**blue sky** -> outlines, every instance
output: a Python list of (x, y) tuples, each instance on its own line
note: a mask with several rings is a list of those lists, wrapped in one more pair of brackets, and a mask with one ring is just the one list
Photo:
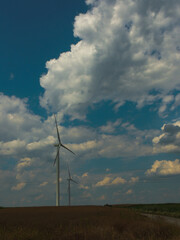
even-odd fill
[(1, 31), (0, 48), (0, 79), (1, 83), (0, 96), (0, 177), (1, 186), (0, 195), (0, 205), (7, 206), (32, 206), (55, 205), (55, 187), (56, 174), (53, 162), (57, 151), (53, 146), (56, 142), (56, 132), (53, 114), (56, 113), (62, 142), (76, 153), (76, 157), (62, 149), (61, 156), (61, 202), (64, 206), (68, 203), (67, 188), (67, 162), (69, 163), (72, 175), (79, 184), (72, 186), (72, 203), (76, 205), (85, 204), (175, 202), (179, 202), (180, 192), (179, 183), (180, 173), (180, 107), (180, 72), (179, 68), (180, 62), (180, 5), (179, 1), (159, 1), (149, 0), (145, 3), (140, 0), (129, 0), (125, 2), (120, 0), (100, 0), (24, 1), (3, 1), (0, 11), (0, 27)]

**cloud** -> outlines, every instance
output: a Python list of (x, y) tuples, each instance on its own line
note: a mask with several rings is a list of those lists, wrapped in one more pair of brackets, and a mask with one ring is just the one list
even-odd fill
[(84, 192), (82, 196), (84, 198), (91, 198), (92, 197), (91, 193), (85, 192)]
[[(74, 143), (69, 145), (70, 149), (71, 149), (76, 153), (80, 154), (81, 158), (86, 159), (90, 159), (102, 157), (108, 158), (125, 157), (136, 157), (141, 156), (152, 155), (153, 149), (152, 151), (152, 146), (151, 142), (153, 137), (160, 132), (157, 130), (145, 130), (143, 131), (138, 129), (133, 125), (129, 123), (123, 124), (119, 127), (123, 130), (123, 134), (116, 128), (116, 135), (113, 133), (106, 133), (99, 131), (100, 128), (96, 129), (92, 129), (87, 138), (86, 139), (82, 138), (82, 142), (78, 138), (78, 143)], [(113, 126), (116, 121), (111, 123)], [(88, 141), (88, 139), (93, 139)], [(81, 129), (78, 130), (81, 131)]]
[(126, 183), (126, 180), (120, 177), (116, 177), (111, 183), (111, 185), (122, 184)]
[(178, 120), (177, 122), (170, 124), (164, 124), (162, 128), (161, 128), (163, 133), (158, 136), (153, 138), (152, 141), (154, 145), (153, 147), (153, 151), (154, 153), (167, 152), (179, 152), (180, 150), (180, 123)]
[(105, 177), (104, 179), (96, 183), (95, 186), (98, 187), (109, 185), (110, 185), (111, 179), (113, 178), (109, 177)]
[[(0, 155), (4, 157), (12, 156), (13, 158), (18, 159), (32, 158), (41, 156), (42, 159), (52, 159), (55, 154), (55, 149), (53, 146), (57, 139), (53, 116), (49, 116), (46, 120), (42, 119), (28, 110), (27, 99), (20, 99), (14, 96), (10, 97), (0, 93), (0, 130)], [(64, 127), (60, 127), (62, 140), (65, 145), (70, 137), (71, 133), (76, 131), (76, 136), (74, 133), (72, 142), (77, 139), (77, 144), (79, 139), (85, 139), (85, 134), (89, 135), (90, 130), (82, 127), (69, 129)], [(62, 152), (62, 156), (67, 153)]]
[(156, 160), (152, 166), (150, 170), (149, 168), (146, 172), (146, 175), (155, 175), (153, 174), (160, 175), (167, 175), (180, 174), (180, 160), (178, 159), (177, 159), (173, 161), (164, 160), (160, 161)]
[(9, 79), (9, 80), (13, 80), (14, 79), (14, 75), (15, 74), (11, 73)]
[(135, 183), (139, 181), (139, 177), (131, 177), (131, 178), (129, 182), (130, 183)]
[[(168, 95), (166, 96), (162, 99), (162, 103), (159, 109), (159, 114), (160, 116), (165, 117), (165, 115), (164, 114), (167, 108), (168, 104), (172, 103), (173, 99), (174, 101), (174, 96), (172, 95)], [(171, 108), (172, 110), (172, 107)]]
[(104, 179), (96, 183), (95, 186), (96, 187), (108, 186), (113, 185), (122, 184), (126, 183), (126, 180), (120, 177), (115, 177), (114, 179), (111, 177), (104, 177)]
[(88, 172), (85, 172), (82, 176), (82, 178), (87, 177), (88, 177)]
[(177, 94), (175, 98), (175, 101), (172, 107), (171, 106), (171, 110), (173, 110), (180, 105), (180, 94)]
[(43, 149), (43, 148), (48, 146), (51, 145), (52, 147), (56, 140), (53, 136), (48, 136), (48, 137), (39, 141), (35, 142), (30, 142), (32, 143), (27, 144), (27, 149), (31, 151), (32, 150)]
[[(99, 156), (110, 158), (113, 157), (125, 156), (128, 157), (133, 156), (132, 153), (136, 156), (151, 155), (152, 153), (152, 149), (150, 145), (147, 145), (143, 143), (143, 138), (142, 140), (141, 136), (135, 138), (133, 135), (133, 137), (129, 135), (116, 135), (118, 136), (110, 135), (102, 135), (102, 137), (100, 140), (99, 145), (102, 147), (99, 147), (99, 153), (98, 151)], [(132, 140), (132, 145), (131, 143)]]
[(129, 189), (126, 193), (126, 195), (128, 195), (132, 194), (133, 190), (132, 192), (132, 189)]
[(31, 166), (33, 160), (30, 158), (24, 158), (20, 159), (19, 163), (17, 165), (17, 169), (18, 171), (22, 169), (23, 168), (30, 166)]
[(103, 126), (100, 127), (100, 131), (104, 133), (113, 133), (118, 126), (119, 128), (119, 126), (121, 122), (121, 120), (119, 119), (114, 122), (107, 122), (107, 124)]
[[(64, 181), (63, 180), (60, 176), (59, 181), (60, 182)], [(52, 183), (56, 184), (58, 182), (56, 180)]]
[(47, 185), (48, 183), (49, 182), (44, 182), (40, 184), (39, 187), (43, 187)]
[(0, 126), (2, 126), (0, 133), (0, 139), (3, 139), (3, 142), (8, 142), (19, 139), (23, 141), (25, 137), (30, 138), (31, 137), (27, 135), (28, 133), (29, 132), (35, 130), (32, 128), (36, 127), (37, 129), (36, 135), (37, 134), (39, 133), (38, 128), (40, 129), (41, 128), (41, 124), (40, 117), (31, 113), (28, 109), (27, 104), (28, 100), (26, 99), (20, 99), (14, 96), (10, 97), (0, 93), (0, 115), (1, 113), (0, 122)]
[(43, 198), (45, 196), (42, 194), (40, 195), (36, 197), (35, 196), (35, 200), (38, 200)]
[[(86, 160), (86, 159), (103, 158), (108, 158), (125, 157), (132, 158), (133, 157), (152, 155), (153, 151), (151, 142), (153, 137), (160, 132), (157, 130), (142, 130), (144, 131), (138, 129), (133, 125), (129, 123), (122, 123), (119, 128), (116, 129), (116, 134), (112, 133), (105, 133), (100, 131), (99, 132), (100, 128), (90, 128), (92, 129), (87, 128), (89, 132), (85, 139), (82, 133), (81, 135), (81, 131), (84, 131), (85, 127), (83, 129), (78, 127), (76, 129), (79, 133), (77, 139), (77, 143), (75, 136), (73, 139), (74, 143), (68, 145), (69, 148), (80, 155), (80, 158)], [(71, 127), (62, 129), (63, 136), (66, 136), (66, 132), (68, 135), (70, 130), (71, 133)], [(111, 122), (113, 126), (117, 122)], [(123, 135), (120, 131), (120, 127), (123, 131)], [(82, 138), (78, 137), (82, 135)]]
[(14, 140), (6, 142), (0, 142), (0, 154), (3, 155), (10, 155), (15, 154), (20, 150), (22, 150), (25, 146), (25, 142), (26, 141), (22, 140), (16, 139), (18, 140)]
[(105, 200), (106, 199), (105, 195), (103, 195), (99, 197), (98, 200)]
[(16, 191), (20, 191), (22, 189), (26, 186), (26, 183), (21, 182), (23, 183), (18, 183), (17, 185), (12, 187), (11, 189)]
[[(14, 190), (22, 189), (23, 193), (27, 191), (33, 192), (32, 184), (43, 187), (41, 184), (48, 182), (48, 191), (51, 191), (50, 187), (55, 179), (55, 170), (53, 167), (53, 161), (56, 155), (56, 150), (53, 145), (57, 139), (54, 121), (54, 117), (50, 116), (46, 119), (42, 119), (28, 110), (28, 100), (15, 97), (9, 97), (0, 93), (0, 138), (0, 156), (2, 160), (0, 164), (2, 168), (5, 161), (10, 170), (3, 180), (9, 186)], [(58, 112), (57, 118), (62, 141), (79, 156), (75, 159), (72, 155), (65, 151), (61, 151), (62, 167), (62, 179), (67, 178), (67, 171), (63, 173), (64, 168), (63, 163), (68, 160), (73, 163), (73, 161), (83, 161), (90, 160), (92, 161), (97, 158), (107, 158), (111, 159), (117, 157), (135, 157), (141, 155), (145, 155), (152, 152), (152, 147), (144, 143), (144, 139), (151, 139), (154, 134), (154, 131), (150, 130), (141, 131), (129, 123), (123, 126), (123, 134), (120, 133), (119, 128), (123, 124), (120, 120), (108, 122), (103, 126), (111, 126), (116, 130), (112, 132), (105, 129), (101, 132), (101, 127), (96, 128), (83, 126), (66, 127), (59, 124), (61, 117)], [(86, 175), (89, 181), (90, 176), (85, 171), (82, 178), (82, 173), (80, 174), (82, 182), (81, 183), (81, 188), (85, 190), (89, 189), (94, 182), (93, 179), (89, 185)], [(109, 183), (113, 186), (120, 184), (123, 180), (114, 175)], [(9, 174), (11, 177), (11, 182), (7, 181)], [(115, 131), (117, 135), (113, 135)], [(96, 178), (96, 184), (98, 181)], [(4, 169), (2, 174), (4, 174)]]
[(72, 144), (71, 147), (74, 151), (86, 151), (90, 150), (95, 149), (98, 147), (99, 143), (95, 140), (92, 140), (84, 142), (77, 144)]
[(95, 0), (86, 0), (86, 4), (89, 4), (90, 5), (95, 3), (97, 1)]
[[(0, 110), (1, 110), (0, 127), (4, 133), (1, 137), (1, 142), (0, 155), (2, 160), (0, 164), (2, 167), (6, 160), (7, 164), (11, 163), (8, 175), (11, 175), (11, 183), (7, 183), (10, 189), (15, 190), (22, 190), (19, 194), (27, 194), (31, 193), (34, 198), (30, 197), (33, 203), (35, 197), (44, 190), (43, 186), (48, 182), (44, 195), (54, 192), (52, 185), (55, 180), (55, 169), (52, 165), (56, 154), (56, 149), (52, 146), (56, 140), (56, 131), (54, 123), (54, 117), (50, 116), (45, 120), (34, 114), (28, 110), (27, 100), (1, 95)], [(128, 122), (124, 123), (122, 120), (108, 122), (102, 126), (112, 126), (113, 132), (101, 127), (97, 128), (82, 126), (67, 127), (59, 124), (61, 117), (58, 112), (57, 117), (61, 138), (64, 144), (77, 153), (78, 157), (76, 159), (70, 154), (63, 151), (61, 155), (62, 159), (62, 179), (67, 179), (67, 171), (64, 170), (64, 162), (68, 160), (74, 164), (75, 161), (83, 161), (83, 165), (87, 159), (93, 161), (97, 158), (106, 158), (110, 160), (113, 158), (130, 157), (145, 156), (152, 153), (152, 147), (145, 142), (150, 140), (160, 131), (152, 130), (138, 130), (135, 126)], [(104, 179), (104, 176), (100, 178), (99, 175), (93, 178), (88, 174), (88, 178), (85, 176), (87, 172), (84, 171), (84, 177), (82, 177), (82, 171), (80, 174), (82, 181), (79, 191), (91, 191), (91, 186), (105, 186), (118, 187), (118, 184), (129, 184), (129, 180), (110, 174), (106, 175), (111, 179)], [(10, 178), (7, 175), (3, 182)], [(37, 186), (35, 194), (34, 189), (35, 183)]]
[(85, 190), (89, 189), (89, 187), (82, 184), (80, 184), (79, 187), (81, 189), (85, 189)]
[[(158, 2), (153, 1), (129, 0), (125, 3), (122, 1), (111, 1), (103, 0), (99, 1), (89, 0), (85, 2), (91, 6), (87, 13), (76, 16), (74, 24), (74, 36), (79, 38), (80, 40), (76, 45), (72, 45), (70, 51), (61, 54), (58, 59), (52, 59), (46, 63), (47, 73), (41, 77), (40, 82), (45, 91), (44, 95), (41, 98), (41, 105), (46, 108), (51, 110), (60, 112), (61, 117), (68, 115), (73, 119), (77, 118), (81, 119), (85, 119), (89, 107), (96, 103), (103, 101), (110, 101), (116, 104), (117, 108), (127, 101), (132, 101), (137, 103), (137, 107), (141, 107), (146, 104), (150, 104), (157, 100), (162, 100), (162, 105), (159, 110), (159, 113), (163, 114), (169, 104), (173, 101), (173, 96), (168, 93), (174, 89), (179, 90), (179, 77), (180, 71), (179, 67), (180, 55), (177, 49), (179, 42), (180, 33), (178, 24), (180, 16), (179, 8), (180, 4), (178, 1), (172, 1), (170, 5), (168, 0)], [(102, 127), (103, 131), (112, 131), (111, 125)]]

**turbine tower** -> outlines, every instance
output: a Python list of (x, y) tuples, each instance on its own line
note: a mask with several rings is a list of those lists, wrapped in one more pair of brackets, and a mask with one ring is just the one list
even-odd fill
[(58, 143), (54, 145), (57, 149), (57, 153), (54, 161), (54, 166), (56, 162), (56, 206), (59, 206), (60, 204), (60, 186), (59, 182), (60, 174), (60, 148), (62, 147), (69, 151), (70, 152), (75, 155), (75, 153), (65, 146), (63, 145), (61, 141), (59, 132), (57, 124), (56, 116), (54, 114), (56, 128), (57, 132)]
[(69, 168), (69, 164), (68, 166), (68, 174), (69, 178), (67, 179), (68, 181), (68, 196), (69, 202), (69, 206), (71, 206), (71, 188), (70, 187), (71, 181), (77, 184), (79, 184), (77, 182), (72, 179)]

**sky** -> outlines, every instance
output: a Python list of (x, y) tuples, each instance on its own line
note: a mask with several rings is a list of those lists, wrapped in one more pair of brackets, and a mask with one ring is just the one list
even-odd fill
[(1, 32), (0, 45), (0, 182), (0, 206), (55, 206), (56, 188), (56, 168), (53, 164), (56, 154), (56, 150), (54, 146), (57, 142), (54, 114), (56, 114), (61, 141), (77, 155), (74, 155), (62, 148), (60, 154), (60, 179), (61, 193), (60, 200), (62, 205), (68, 205), (68, 175), (67, 164), (69, 164), (72, 177), (78, 184), (71, 184), (72, 196), (71, 201), (73, 205), (94, 205), (136, 203), (156, 203), (179, 202), (180, 194), (180, 69), (180, 2), (176, 0), (146, 0), (65, 0), (25, 0), (8, 0), (2, 2), (0, 10), (0, 28)]

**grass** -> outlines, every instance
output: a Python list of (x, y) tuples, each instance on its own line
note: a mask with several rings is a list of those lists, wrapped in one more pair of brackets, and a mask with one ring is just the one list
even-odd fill
[(134, 209), (137, 211), (145, 213), (150, 213), (160, 215), (165, 215), (167, 216), (180, 218), (180, 204), (176, 203), (169, 203), (167, 204), (144, 204), (132, 205), (126, 206), (127, 208)]
[(169, 224), (161, 220), (153, 220), (138, 214), (130, 209), (103, 207), (88, 206), (84, 207), (54, 207), (20, 208), (5, 208), (0, 211), (0, 240), (37, 240), (41, 239), (46, 240), (97, 240), (152, 240), (176, 240), (180, 239), (180, 228), (175, 225)]

